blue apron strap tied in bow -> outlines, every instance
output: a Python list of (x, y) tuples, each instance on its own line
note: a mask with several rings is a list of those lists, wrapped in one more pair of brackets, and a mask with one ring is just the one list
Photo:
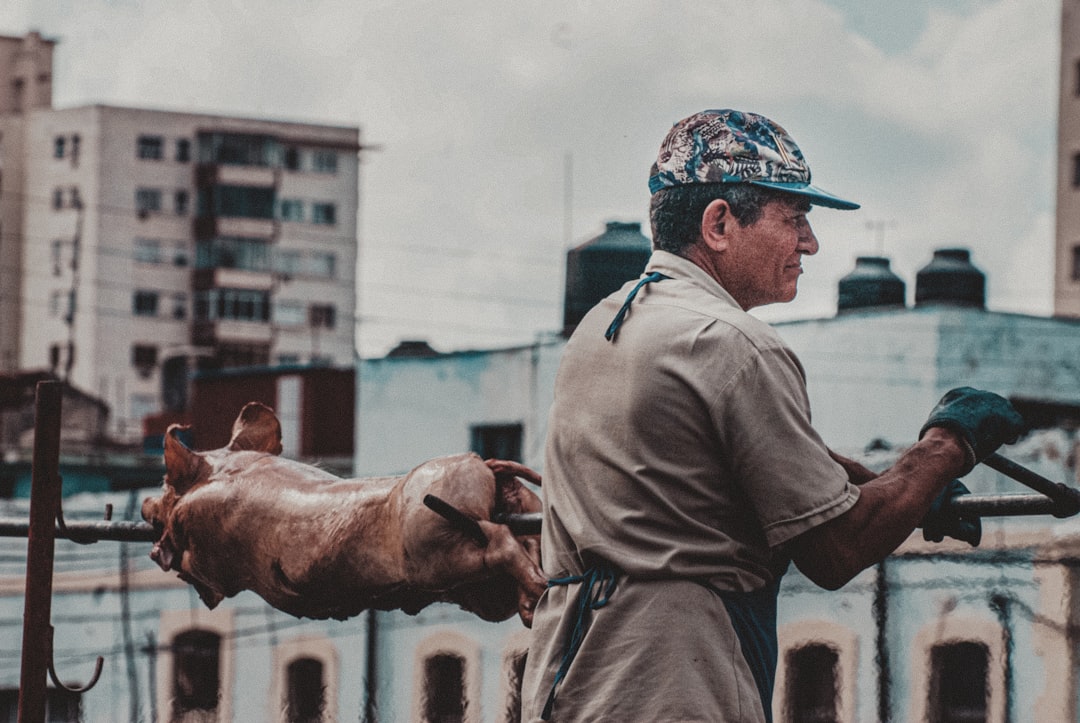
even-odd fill
[(606, 605), (615, 590), (617, 577), (615, 570), (606, 563), (602, 562), (579, 575), (570, 576), (548, 580), (547, 587), (561, 586), (580, 583), (576, 607), (576, 617), (560, 666), (557, 671), (541, 716), (541, 720), (550, 720), (556, 696), (556, 688), (566, 675), (582, 643), (590, 622), (590, 612)]
[(652, 272), (641, 279), (629, 293), (624, 303), (618, 312), (605, 333), (605, 338), (609, 341), (613, 341), (616, 333), (622, 324), (631, 304), (639, 291), (645, 284), (671, 278), (659, 272)]

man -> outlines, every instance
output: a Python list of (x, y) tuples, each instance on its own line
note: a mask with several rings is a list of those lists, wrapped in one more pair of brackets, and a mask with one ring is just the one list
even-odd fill
[(602, 302), (585, 317), (567, 344), (556, 381), (545, 462), (543, 560), (552, 581), (537, 605), (523, 690), (524, 720), (593, 721), (769, 721), (776, 660), (776, 597), (781, 577), (791, 561), (815, 584), (834, 590), (893, 551), (935, 507), (932, 535), (950, 534), (973, 541), (971, 523), (942, 513), (941, 498), (963, 491), (953, 480), (1022, 431), (1023, 422), (1004, 399), (984, 391), (954, 390), (933, 410), (916, 444), (881, 476), (830, 452), (811, 426), (802, 367), (771, 327), (745, 313), (755, 306), (794, 299), (803, 256), (819, 248), (806, 216), (812, 204), (847, 210), (859, 207), (810, 185), (810, 171), (796, 143), (780, 126), (761, 116), (724, 109), (700, 112), (676, 124), (665, 139), (650, 178), (654, 252), (643, 277)]

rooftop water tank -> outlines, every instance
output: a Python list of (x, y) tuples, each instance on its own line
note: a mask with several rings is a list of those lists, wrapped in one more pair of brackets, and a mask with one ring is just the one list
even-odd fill
[(889, 258), (873, 256), (857, 257), (854, 270), (839, 280), (838, 313), (858, 309), (900, 307), (904, 307), (906, 289), (904, 281), (890, 270)]
[(970, 262), (970, 250), (963, 248), (943, 248), (935, 251), (931, 262), (917, 272), (916, 280), (915, 303), (916, 307), (926, 304), (945, 304), (957, 306), (985, 308), (985, 275)]
[(641, 232), (641, 223), (607, 222), (605, 232), (569, 251), (567, 255), (563, 334), (568, 337), (587, 312), (606, 296), (620, 288), (624, 283), (641, 275), (651, 254), (651, 242)]

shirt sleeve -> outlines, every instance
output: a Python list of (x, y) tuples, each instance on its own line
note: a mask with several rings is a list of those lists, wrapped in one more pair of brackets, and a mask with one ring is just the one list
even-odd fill
[(761, 350), (750, 356), (720, 392), (711, 409), (714, 424), (733, 478), (753, 510), (770, 546), (776, 546), (847, 511), (856, 503), (859, 489), (849, 482), (843, 468), (829, 456), (826, 446), (810, 423), (810, 412), (803, 371), (795, 355), (784, 347)]

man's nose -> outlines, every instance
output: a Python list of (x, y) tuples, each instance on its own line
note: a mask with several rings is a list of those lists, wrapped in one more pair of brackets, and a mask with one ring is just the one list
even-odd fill
[(819, 249), (819, 243), (809, 224), (806, 224), (800, 235), (797, 247), (797, 251), (806, 255), (813, 255), (817, 253)]

